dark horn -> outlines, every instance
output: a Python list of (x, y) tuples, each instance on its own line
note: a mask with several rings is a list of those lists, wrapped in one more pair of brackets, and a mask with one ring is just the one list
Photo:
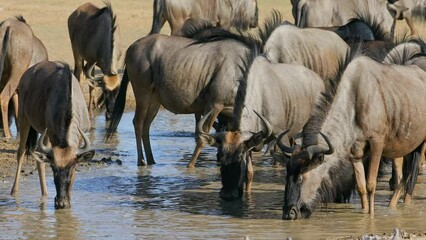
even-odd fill
[(272, 128), (270, 124), (266, 118), (265, 118), (257, 112), (258, 111), (253, 110), (257, 116), (261, 119), (265, 126), (267, 131), (265, 135), (264, 131), (263, 137), (266, 138), (272, 135)]
[(278, 135), (276, 143), (283, 153), (290, 153), (290, 154), (294, 152), (294, 150), (298, 147), (290, 147), (283, 144), (281, 140), (282, 140), (282, 138), (291, 130), (287, 130)]
[(209, 134), (205, 132), (204, 133), (203, 127), (205, 123), (205, 122), (213, 112), (213, 108), (212, 110), (202, 117), (197, 125), (197, 129), (199, 134)]
[(38, 147), (42, 152), (43, 153), (47, 155), (51, 155), (52, 151), (52, 148), (48, 147), (45, 145), (44, 144), (44, 140), (45, 136), (47, 133), (48, 129), (46, 128), (38, 140)]
[(95, 67), (97, 62), (94, 63), (94, 64), (87, 69), (85, 70), (85, 74), (87, 78), (92, 79), (93, 79), (92, 72), (94, 68)]
[(327, 144), (329, 149), (325, 151), (323, 151), (324, 156), (325, 155), (329, 155), (333, 153), (334, 151), (334, 149), (329, 139), (326, 135), (321, 132), (320, 133), (322, 137), (323, 137)]

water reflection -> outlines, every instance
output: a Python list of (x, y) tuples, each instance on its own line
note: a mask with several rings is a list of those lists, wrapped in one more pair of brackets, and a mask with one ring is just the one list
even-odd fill
[(360, 200), (356, 197), (351, 204), (326, 204), (308, 220), (294, 221), (281, 221), (285, 168), (273, 167), (270, 159), (260, 160), (260, 154), (256, 155), (254, 184), (252, 194), (245, 194), (241, 200), (232, 202), (222, 201), (218, 195), (221, 186), (219, 169), (216, 165), (214, 148), (205, 148), (196, 169), (187, 170), (186, 166), (194, 146), (193, 130), (194, 122), (192, 115), (178, 116), (161, 110), (152, 127), (152, 145), (158, 165), (147, 167), (136, 167), (136, 152), (132, 122), (133, 113), (126, 113), (119, 127), (117, 136), (110, 145), (103, 143), (105, 121), (103, 115), (96, 119), (95, 130), (91, 132), (90, 137), (97, 152), (95, 160), (106, 158), (119, 159), (123, 161), (123, 165), (91, 165), (79, 167), (71, 201), (72, 208), (56, 211), (53, 206), (54, 186), (50, 168), (47, 176), (49, 195), (45, 201), (40, 199), (40, 195), (37, 174), (31, 175), (22, 180), (19, 198), (15, 199), (7, 195), (11, 187), (11, 180), (0, 183), (0, 226), (1, 238), (10, 239), (22, 238), (33, 239), (56, 238), (61, 239), (93, 239), (106, 238), (119, 239), (162, 238), (242, 238), (246, 236), (253, 238), (283, 239), (288, 236), (304, 239), (313, 239), (343, 236), (356, 236), (368, 233), (380, 234), (393, 231), (396, 227), (410, 231), (426, 231), (424, 221), (426, 214), (426, 175), (419, 176), (419, 183), (416, 187), (413, 202), (410, 206), (398, 205), (398, 209), (393, 210), (386, 207), (391, 193), (387, 189), (387, 179), (382, 179), (379, 183), (376, 204), (376, 214), (374, 218), (361, 212)]

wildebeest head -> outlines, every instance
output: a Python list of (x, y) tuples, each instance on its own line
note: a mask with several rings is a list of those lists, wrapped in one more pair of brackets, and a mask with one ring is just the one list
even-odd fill
[(63, 147), (58, 146), (48, 147), (43, 143), (47, 132), (47, 128), (42, 134), (38, 140), (37, 145), (39, 149), (31, 154), (37, 161), (42, 162), (50, 163), (53, 173), (55, 186), (57, 194), (55, 198), (55, 208), (58, 209), (66, 208), (70, 207), (70, 200), (72, 187), (75, 179), (75, 168), (77, 163), (91, 160), (94, 154), (94, 150), (90, 150), (90, 141), (80, 128), (77, 129), (81, 135), (84, 142), (84, 146), (77, 149), (71, 146)]
[(306, 147), (295, 146), (291, 148), (284, 145), (280, 145), (281, 151), (288, 153), (292, 153), (292, 156), (286, 167), (287, 171), (285, 193), (283, 211), (283, 219), (287, 219), (291, 220), (303, 218), (309, 218), (316, 204), (318, 204), (318, 191), (321, 186), (322, 177), (310, 172), (323, 163), (325, 155), (333, 154), (334, 150), (328, 138), (324, 134), (320, 133), (328, 145), (328, 150), (318, 145), (314, 145)]
[(262, 116), (256, 113), (264, 124), (266, 130), (265, 132), (261, 131), (256, 133), (239, 131), (226, 131), (214, 134), (208, 134), (203, 131), (203, 126), (205, 121), (209, 116), (211, 114), (207, 114), (199, 123), (197, 127), (201, 141), (206, 144), (217, 147), (218, 152), (217, 157), (221, 164), (221, 170), (222, 188), (220, 192), (220, 197), (225, 200), (231, 200), (242, 197), (243, 189), (243, 184), (246, 180), (247, 162), (252, 160), (250, 152), (253, 150), (260, 151), (263, 145), (264, 139), (268, 138), (272, 133), (272, 129), (268, 121)]
[(386, 4), (385, 11), (381, 14), (378, 15), (378, 22), (383, 30), (383, 32), (389, 33), (388, 34), (388, 38), (391, 39), (394, 37), (395, 28), (396, 22), (396, 20), (400, 20), (404, 19), (404, 15), (408, 8), (401, 6), (396, 5), (393, 3), (398, 1), (390, 1), (382, 0), (378, 3), (381, 4)]
[(108, 76), (109, 75), (105, 75), (102, 77), (98, 77), (89, 81), (90, 86), (93, 87), (99, 87), (102, 91), (102, 92), (97, 101), (97, 106), (102, 109), (105, 108), (105, 114), (106, 120), (110, 120), (112, 112), (119, 89), (120, 83), (120, 81), (118, 75), (114, 75)]
[(246, 30), (249, 28), (254, 28), (258, 26), (258, 9), (257, 0), (238, 0), (240, 1), (236, 1), (232, 2), (233, 8), (231, 25), (237, 28), (238, 29)]

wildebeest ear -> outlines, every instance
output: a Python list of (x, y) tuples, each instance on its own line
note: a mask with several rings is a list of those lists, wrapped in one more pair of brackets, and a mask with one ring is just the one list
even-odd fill
[(410, 9), (408, 8), (403, 6), (399, 6), (391, 3), (387, 3), (387, 7), (390, 12), (391, 12), (392, 16), (396, 19), (401, 20), (405, 18), (405, 13), (403, 13)]
[(304, 173), (309, 171), (321, 165), (324, 161), (324, 154), (320, 153), (312, 157), (309, 161), (305, 161), (301, 170), (301, 173)]
[(36, 151), (32, 151), (34, 152), (31, 152), (31, 154), (36, 161), (40, 163), (47, 163), (51, 161), (52, 160), (48, 158), (47, 155)]
[(217, 146), (215, 137), (209, 134), (205, 134), (201, 133), (200, 135), (199, 133), (199, 137), (203, 144), (205, 144), (216, 147)]
[(261, 130), (260, 132), (253, 134), (248, 140), (244, 141), (244, 145), (246, 149), (250, 150), (255, 147), (259, 146), (263, 141), (263, 133)]
[(77, 156), (77, 163), (90, 161), (93, 157), (95, 153), (95, 151), (93, 150), (89, 150), (91, 151), (87, 151), (78, 155)]

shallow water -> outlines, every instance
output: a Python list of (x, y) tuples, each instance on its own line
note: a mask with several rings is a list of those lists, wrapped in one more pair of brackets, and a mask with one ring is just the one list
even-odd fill
[[(253, 239), (281, 239), (290, 236), (296, 239), (314, 239), (344, 236), (358, 236), (368, 233), (381, 234), (399, 228), (410, 232), (417, 231), (426, 232), (426, 174), (419, 176), (412, 204), (406, 207), (401, 202), (395, 210), (386, 208), (391, 192), (384, 190), (379, 190), (376, 199), (376, 213), (374, 217), (361, 213), (359, 198), (355, 197), (350, 204), (330, 204), (314, 213), (311, 219), (298, 221), (281, 221), (285, 168), (273, 167), (269, 158), (261, 160), (259, 154), (255, 164), (255, 175), (253, 191), (250, 195), (245, 194), (242, 200), (230, 202), (220, 200), (218, 193), (221, 186), (219, 169), (215, 161), (215, 148), (205, 148), (195, 170), (188, 170), (186, 166), (194, 147), (194, 117), (190, 115), (175, 115), (165, 111), (160, 111), (151, 128), (151, 139), (156, 165), (148, 167), (136, 167), (136, 153), (132, 121), (133, 113), (125, 113), (119, 127), (117, 136), (110, 145), (102, 142), (105, 126), (104, 116), (100, 116), (96, 119), (95, 128), (89, 135), (98, 154), (93, 158), (98, 160), (104, 157), (122, 160), (123, 164), (95, 165), (79, 168), (72, 194), (71, 209), (55, 210), (53, 200), (55, 193), (52, 174), (49, 167), (47, 177), (49, 196), (45, 199), (41, 199), (37, 174), (30, 175), (22, 180), (19, 196), (15, 199), (8, 194), (12, 186), (13, 179), (0, 183), (0, 239), (43, 239), (48, 238), (71, 239), (98, 239), (102, 238), (121, 239), (159, 238), (164, 239), (188, 238), (203, 239), (243, 238), (247, 236)], [(378, 184), (380, 189), (387, 189), (387, 183), (383, 180)]]

